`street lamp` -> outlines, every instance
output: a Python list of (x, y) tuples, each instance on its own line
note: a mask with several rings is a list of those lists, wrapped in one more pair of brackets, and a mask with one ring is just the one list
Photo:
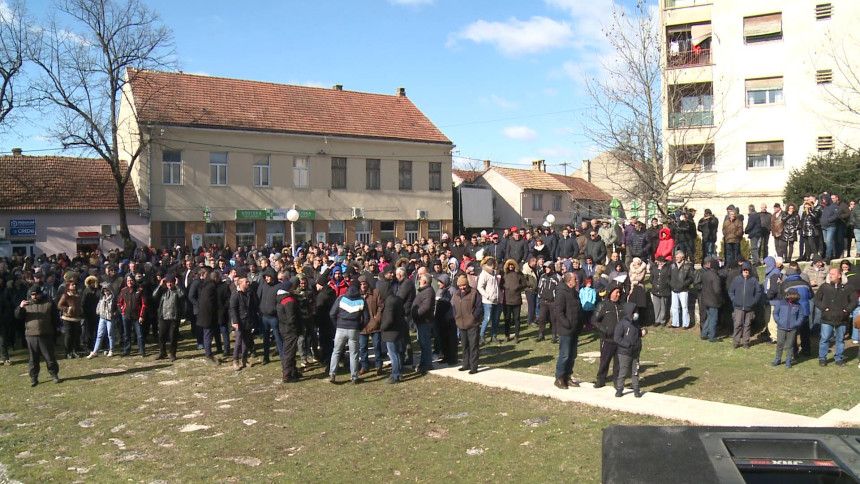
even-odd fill
[(299, 213), (294, 207), (287, 212), (287, 218), (291, 224), (291, 251), (294, 255), (296, 250), (295, 241), (295, 235), (294, 224), (300, 217)]
[(555, 221), (555, 216), (551, 213), (546, 215), (546, 221), (549, 225), (553, 225)]

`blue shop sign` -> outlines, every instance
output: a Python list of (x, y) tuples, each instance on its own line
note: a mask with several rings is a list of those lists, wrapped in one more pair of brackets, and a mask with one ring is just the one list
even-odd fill
[(10, 220), (10, 236), (14, 237), (29, 236), (36, 236), (36, 219), (18, 219), (16, 220)]

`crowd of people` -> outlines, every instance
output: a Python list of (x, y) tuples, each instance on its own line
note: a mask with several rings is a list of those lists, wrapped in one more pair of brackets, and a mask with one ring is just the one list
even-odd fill
[[(791, 203), (784, 214), (777, 203), (773, 213), (749, 207), (746, 226), (732, 205), (721, 224), (710, 210), (697, 222), (694, 210), (672, 215), (648, 228), (634, 217), (622, 225), (612, 220), (593, 220), (576, 227), (528, 229), (511, 227), (502, 231), (400, 242), (308, 245), (296, 247), (186, 248), (140, 248), (129, 258), (117, 251), (0, 259), (0, 360), (8, 366), (10, 348), (28, 347), (31, 385), (37, 385), (42, 358), (54, 382), (60, 379), (55, 347), (58, 343), (66, 359), (129, 356), (134, 346), (141, 358), (154, 351), (157, 359), (176, 360), (182, 322), (189, 323), (191, 342), (212, 365), (230, 363), (237, 372), (256, 362), (268, 364), (277, 350), (284, 383), (301, 381), (303, 371), (318, 364), (335, 383), (341, 365), (348, 366), (350, 381), (358, 384), (366, 373), (389, 374), (388, 383), (399, 383), (408, 367), (425, 374), (437, 361), (476, 374), (481, 344), (520, 343), (523, 323), (536, 328), (536, 342), (548, 339), (558, 346), (555, 386), (562, 389), (580, 386), (572, 377), (580, 333), (594, 330), (600, 340), (600, 360), (594, 386), (614, 385), (619, 398), (630, 376), (634, 395), (639, 398), (638, 361), (647, 325), (691, 329), (699, 319), (701, 339), (719, 343), (718, 325), (729, 327), (734, 348), (750, 348), (754, 322), (767, 327), (761, 334), (776, 345), (774, 364), (789, 367), (801, 356), (815, 357), (825, 366), (833, 339), (835, 365), (844, 366), (845, 337), (858, 341), (857, 329), (847, 334), (859, 310), (860, 278), (849, 259), (830, 269), (828, 260), (840, 256), (851, 244), (839, 243), (860, 207), (850, 207), (844, 220), (839, 197), (827, 195), (806, 200), (800, 216)], [(804, 269), (792, 258), (795, 239), (789, 232), (802, 236), (801, 258), (812, 261)], [(740, 255), (737, 245), (745, 234), (751, 243), (751, 261)], [(701, 233), (702, 267), (693, 264), (697, 229)], [(725, 260), (715, 253), (716, 234), (721, 225)], [(779, 240), (776, 257), (767, 255), (768, 234)], [(412, 333), (417, 333), (417, 354), (413, 354)], [(819, 340), (817, 352), (811, 345), (816, 334)], [(764, 263), (764, 278), (755, 268)], [(845, 221), (842, 231), (831, 224)], [(812, 219), (813, 231), (803, 232)]]

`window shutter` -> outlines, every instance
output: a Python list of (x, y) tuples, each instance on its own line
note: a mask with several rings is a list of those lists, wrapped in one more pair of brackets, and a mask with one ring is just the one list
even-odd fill
[(821, 70), (817, 70), (816, 75), (816, 82), (819, 84), (823, 84), (832, 82), (833, 78), (833, 69), (823, 69)]
[(829, 151), (833, 150), (835, 144), (832, 136), (819, 136), (817, 139), (817, 145), (818, 151)]
[(691, 31), (692, 41), (693, 45), (699, 45), (707, 39), (711, 38), (712, 34), (712, 27), (710, 23), (706, 24), (691, 25)]
[(820, 4), (816, 5), (815, 10), (815, 15), (817, 20), (824, 20), (832, 18), (832, 12), (833, 8), (832, 3), (826, 3), (824, 4)]
[(784, 154), (784, 141), (774, 141), (772, 142), (751, 142), (747, 143), (747, 152), (748, 156), (780, 155)]
[(753, 79), (746, 80), (746, 91), (756, 91), (780, 89), (783, 89), (783, 77), (773, 77), (775, 78)]
[(781, 13), (776, 13), (772, 14), (764, 15), (753, 17), (748, 17), (744, 19), (744, 36), (748, 38), (780, 34), (782, 30)]

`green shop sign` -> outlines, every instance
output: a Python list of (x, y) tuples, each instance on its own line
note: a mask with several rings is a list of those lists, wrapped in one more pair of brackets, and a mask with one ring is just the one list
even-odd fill
[[(273, 208), (271, 209), (260, 209), (236, 210), (236, 220), (256, 220), (279, 221), (287, 221), (287, 212), (291, 209), (285, 208)], [(300, 219), (315, 219), (315, 210), (298, 210)]]

